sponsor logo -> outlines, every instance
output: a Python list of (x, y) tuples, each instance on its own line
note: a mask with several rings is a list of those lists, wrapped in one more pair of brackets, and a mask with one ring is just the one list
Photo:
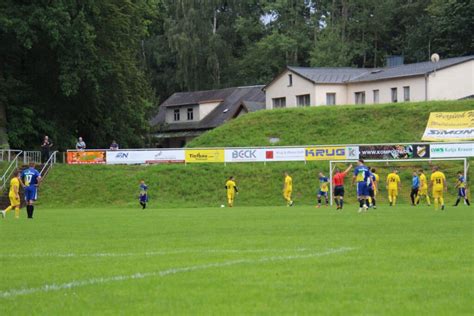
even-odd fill
[(427, 150), (427, 146), (417, 146), (416, 149), (417, 156), (421, 158), (425, 157), (428, 153), (429, 151)]
[(359, 157), (359, 147), (347, 147), (346, 152), (346, 158), (351, 159), (358, 159)]
[(266, 159), (273, 159), (274, 157), (274, 152), (272, 151), (266, 151), (266, 156), (265, 154)]
[(436, 130), (430, 129), (432, 130), (428, 130), (428, 135), (431, 136), (431, 135), (438, 136), (442, 136), (461, 135), (469, 135), (474, 134), (474, 129), (456, 130)]
[(124, 159), (128, 158), (129, 154), (129, 153), (120, 152), (116, 154), (115, 158), (120, 159)]
[(256, 150), (235, 150), (233, 151), (232, 152), (232, 158), (235, 159), (257, 159), (256, 152)]
[(344, 147), (321, 147), (319, 148), (306, 148), (305, 153), (306, 160), (318, 160), (345, 159), (346, 157), (346, 148)]

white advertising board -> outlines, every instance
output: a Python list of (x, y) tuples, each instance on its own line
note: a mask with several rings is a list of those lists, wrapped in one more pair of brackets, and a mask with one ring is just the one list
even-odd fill
[(107, 151), (106, 164), (142, 164), (165, 163), (184, 163), (185, 157), (185, 150), (164, 150), (142, 151), (120, 151)]
[(434, 144), (430, 145), (430, 158), (457, 158), (470, 157), (474, 157), (474, 143), (460, 143), (458, 144)]
[(265, 157), (267, 162), (272, 161), (304, 161), (305, 159), (305, 148), (275, 148), (271, 149), (267, 148), (266, 150), (265, 148)]
[(235, 148), (231, 149), (225, 149), (225, 162), (265, 162), (265, 153), (266, 153), (264, 149), (259, 149), (239, 148)]

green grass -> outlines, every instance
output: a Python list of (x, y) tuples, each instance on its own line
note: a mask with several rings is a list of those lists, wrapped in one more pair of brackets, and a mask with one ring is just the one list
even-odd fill
[[(138, 315), (142, 314), (167, 315), (227, 315), (260, 314), (348, 315), (357, 314), (382, 315), (472, 315), (474, 294), (473, 243), (473, 211), (464, 206), (441, 212), (428, 207), (382, 206), (365, 214), (357, 214), (354, 206), (346, 208), (342, 213), (328, 208), (317, 209), (305, 206), (285, 207), (185, 208), (140, 210), (136, 208), (49, 208), (44, 205), (37, 207), (34, 220), (14, 220), (11, 213), (6, 220), (0, 220), (0, 236), (2, 243), (0, 250), (0, 315)], [(33, 290), (20, 296), (22, 288)], [(139, 273), (143, 278), (126, 279)], [(114, 276), (122, 276), (122, 280), (110, 281)]]
[(269, 146), (269, 137), (277, 137), (281, 140), (275, 145), (286, 146), (316, 144), (350, 144), (375, 143), (420, 142), (425, 128), (430, 112), (447, 111), (462, 111), (474, 109), (474, 99), (464, 101), (446, 101), (357, 106), (353, 105), (348, 106), (316, 107), (270, 110), (251, 113), (243, 116), (206, 133), (190, 142), (187, 147), (208, 147)]
[[(176, 207), (201, 207), (221, 205), (225, 194), (224, 185), (227, 178), (231, 175), (235, 176), (240, 189), (239, 204), (245, 206), (267, 206), (280, 205), (282, 198), (281, 193), (283, 181), (283, 172), (287, 171), (292, 175), (294, 184), (293, 193), (295, 200), (301, 205), (311, 205), (315, 203), (315, 196), (318, 185), (318, 172), (323, 171), (328, 174), (329, 162), (302, 162), (280, 163), (276, 162), (266, 164), (256, 163), (212, 164), (162, 165), (145, 166), (55, 165), (40, 189), (40, 203), (55, 207), (67, 206), (72, 207), (135, 206), (137, 202), (139, 180), (144, 178), (149, 186), (149, 195), (155, 206), (163, 208)], [(387, 175), (393, 166), (398, 166), (401, 172), (402, 186), (400, 201), (407, 202), (409, 198), (412, 169), (423, 167), (429, 171), (431, 165), (427, 163), (415, 163), (373, 164), (378, 170), (381, 181), (385, 181)], [(462, 162), (444, 162), (438, 164), (446, 174), (449, 187), (448, 201), (452, 202), (458, 194), (453, 185), (456, 178), (456, 172), (462, 168)], [(348, 198), (353, 199), (355, 190), (350, 188), (350, 175), (346, 180)], [(380, 201), (386, 201), (386, 191), (382, 182), (379, 197)], [(468, 180), (474, 175), (472, 168)]]

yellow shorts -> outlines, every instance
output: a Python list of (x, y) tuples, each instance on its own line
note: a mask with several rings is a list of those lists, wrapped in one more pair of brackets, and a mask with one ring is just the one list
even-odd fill
[(443, 189), (433, 189), (432, 195), (433, 193), (433, 198), (437, 199), (438, 198), (442, 198), (443, 196)]
[(292, 190), (284, 190), (283, 192), (283, 196), (286, 198), (291, 198)]
[(428, 187), (427, 186), (420, 188), (420, 189), (418, 193), (420, 195), (428, 195)]
[(398, 189), (390, 189), (389, 187), (388, 191), (388, 195), (391, 196), (398, 196)]
[(20, 206), (20, 199), (17, 199), (15, 195), (9, 195), (10, 203), (11, 206)]
[(234, 200), (235, 196), (235, 193), (231, 192), (233, 193), (227, 193), (227, 199), (230, 200)]

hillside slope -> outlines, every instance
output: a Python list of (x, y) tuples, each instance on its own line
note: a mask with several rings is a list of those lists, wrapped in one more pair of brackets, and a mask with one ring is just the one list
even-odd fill
[(379, 143), (409, 142), (420, 141), (430, 112), (474, 110), (474, 100), (465, 100), (463, 101), (448, 101), (392, 104), (379, 105), (316, 107), (281, 109), (251, 113), (234, 120), (202, 135), (189, 143), (187, 147), (218, 147), (261, 146), (272, 145), (268, 142), (270, 137), (277, 137), (281, 140), (275, 145), (334, 144)]

